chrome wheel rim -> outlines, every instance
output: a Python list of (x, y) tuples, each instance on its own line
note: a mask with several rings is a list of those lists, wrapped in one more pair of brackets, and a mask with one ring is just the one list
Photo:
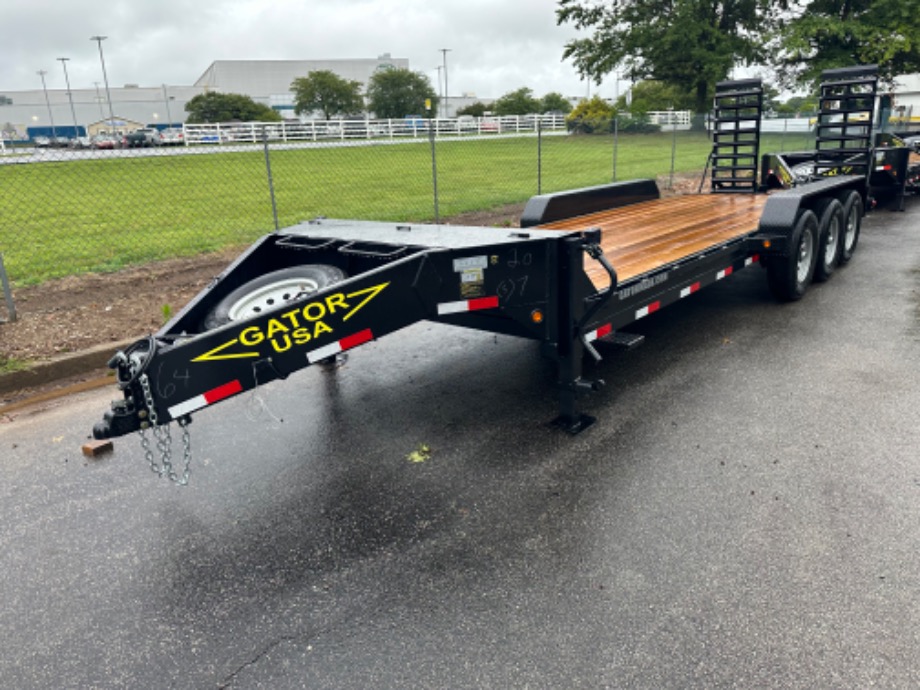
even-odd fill
[(318, 290), (319, 286), (315, 280), (304, 278), (290, 278), (270, 283), (255, 290), (242, 297), (233, 304), (229, 310), (228, 315), (231, 322), (256, 316), (263, 312), (274, 309), (305, 294), (309, 294)]
[(799, 248), (799, 255), (797, 267), (797, 279), (799, 283), (803, 283), (807, 280), (809, 271), (811, 266), (812, 255), (814, 250), (814, 245), (813, 234), (807, 231), (803, 233)]
[(840, 235), (840, 224), (836, 214), (831, 220), (827, 232), (827, 238), (825, 248), (824, 262), (826, 267), (833, 267), (836, 261), (837, 251)]
[(847, 216), (846, 222), (845, 249), (850, 250), (855, 243), (855, 241), (858, 224), (856, 209), (854, 204)]

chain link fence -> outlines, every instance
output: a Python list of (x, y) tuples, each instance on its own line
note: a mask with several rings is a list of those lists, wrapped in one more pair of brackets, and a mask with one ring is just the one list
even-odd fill
[[(74, 274), (111, 271), (128, 266), (248, 244), (261, 234), (318, 216), (417, 222), (447, 222), (461, 214), (521, 205), (532, 195), (640, 177), (659, 177), (667, 188), (676, 176), (701, 175), (711, 146), (705, 126), (662, 124), (652, 133), (621, 132), (614, 121), (604, 134), (570, 134), (560, 120), (489, 118), (462, 120), (421, 120), (333, 122), (285, 130), (278, 125), (186, 126), (175, 146), (80, 148), (6, 144), (0, 155), (0, 254), (14, 288)], [(765, 125), (761, 150), (807, 150), (815, 145), (808, 117)]]

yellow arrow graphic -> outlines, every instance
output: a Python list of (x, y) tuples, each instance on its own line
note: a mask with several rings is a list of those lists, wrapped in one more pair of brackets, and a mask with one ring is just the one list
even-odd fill
[(255, 357), (259, 357), (259, 352), (245, 352), (235, 353), (217, 354), (237, 343), (239, 339), (233, 339), (201, 355), (192, 359), (193, 362), (214, 361), (232, 359), (238, 359)]
[(348, 294), (346, 298), (352, 298), (366, 294), (369, 295), (343, 317), (343, 321), (346, 321), (376, 296), (391, 283), (387, 282)]

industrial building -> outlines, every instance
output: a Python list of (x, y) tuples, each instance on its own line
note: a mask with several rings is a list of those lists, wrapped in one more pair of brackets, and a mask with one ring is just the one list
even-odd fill
[(391, 68), (409, 69), (409, 60), (384, 54), (376, 58), (328, 60), (221, 60), (213, 62), (191, 86), (163, 85), (146, 88), (133, 83), (107, 89), (104, 84), (98, 83), (91, 89), (40, 88), (26, 91), (0, 91), (0, 130), (7, 141), (25, 140), (39, 128), (44, 135), (53, 131), (62, 136), (73, 136), (75, 125), (85, 130), (92, 123), (113, 122), (109, 129), (118, 132), (135, 127), (137, 122), (153, 126), (184, 123), (186, 117), (185, 104), (195, 96), (211, 91), (246, 95), (279, 111), (284, 117), (293, 118), (294, 99), (289, 87), (294, 80), (316, 70), (330, 70), (345, 79), (361, 82), (363, 89), (376, 71)]
[(365, 91), (372, 76), (378, 71), (395, 68), (409, 70), (409, 60), (404, 58), (393, 58), (387, 53), (373, 59), (319, 60), (222, 60), (213, 62), (195, 82), (194, 87), (206, 90), (216, 90), (222, 92), (244, 94), (279, 111), (286, 117), (293, 117), (294, 97), (290, 89), (291, 84), (296, 78), (305, 76), (314, 71), (331, 71), (346, 80), (359, 82)]

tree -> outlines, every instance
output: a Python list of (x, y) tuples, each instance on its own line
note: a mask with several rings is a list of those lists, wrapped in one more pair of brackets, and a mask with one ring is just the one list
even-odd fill
[(777, 108), (777, 112), (786, 115), (793, 115), (797, 117), (804, 113), (811, 114), (818, 112), (818, 98), (815, 94), (810, 96), (798, 96), (792, 97), (784, 103), (780, 103)]
[(590, 99), (582, 99), (566, 118), (568, 129), (576, 133), (605, 133), (611, 131), (611, 122), (617, 113), (616, 109), (596, 94)]
[(197, 95), (186, 103), (185, 109), (188, 114), (187, 122), (192, 124), (201, 123), (215, 123), (231, 121), (278, 121), (282, 120), (281, 115), (264, 104), (256, 103), (251, 97), (239, 94), (212, 92)]
[(567, 114), (573, 109), (570, 101), (560, 94), (555, 92), (550, 92), (543, 97), (540, 102), (539, 112), (544, 113), (559, 111)]
[(694, 95), (681, 88), (660, 81), (648, 80), (635, 83), (630, 90), (629, 106), (625, 95), (621, 95), (615, 104), (618, 110), (644, 114), (650, 111), (663, 111), (672, 108), (680, 110), (692, 109), (695, 105)]
[(477, 101), (469, 105), (458, 109), (457, 108), (456, 115), (459, 116), (466, 115), (476, 117), (483, 117), (485, 113), (489, 110), (489, 106), (479, 101)]
[(765, 83), (763, 85), (763, 111), (767, 113), (775, 113), (780, 112), (781, 102), (779, 99), (780, 95), (780, 91), (771, 84)]
[(762, 34), (772, 26), (779, 3), (775, 0), (616, 0), (606, 3), (595, 0), (558, 0), (557, 23), (573, 23), (577, 29), (594, 31), (589, 37), (572, 40), (565, 46), (563, 58), (572, 59), (580, 74), (599, 83), (604, 76), (621, 67), (625, 68), (626, 76), (634, 80), (649, 79), (660, 81), (693, 93), (696, 112), (708, 111), (714, 83), (727, 78), (735, 64), (754, 64), (763, 54)]
[(305, 77), (296, 78), (290, 86), (295, 96), (295, 113), (299, 114), (312, 112), (318, 110), (322, 111), (324, 118), (328, 120), (335, 116), (355, 114), (364, 111), (363, 100), (360, 93), (361, 85), (358, 81), (343, 79), (330, 70), (317, 70), (311, 72)]
[(423, 74), (402, 68), (395, 68), (376, 72), (370, 79), (367, 92), (368, 108), (379, 118), (402, 118), (410, 114), (424, 114), (426, 100), (430, 100), (432, 112), (437, 112), (437, 97), (429, 79)]
[(790, 86), (794, 84), (816, 86), (822, 70), (861, 64), (877, 64), (882, 81), (890, 84), (897, 75), (920, 71), (920, 0), (803, 0), (794, 16), (782, 24), (774, 44), (781, 57), (780, 65), (783, 85)]
[(505, 94), (496, 100), (493, 104), (492, 109), (495, 114), (499, 116), (516, 115), (522, 115), (539, 112), (541, 106), (540, 101), (535, 98), (531, 89), (526, 87), (522, 87), (514, 91)]

